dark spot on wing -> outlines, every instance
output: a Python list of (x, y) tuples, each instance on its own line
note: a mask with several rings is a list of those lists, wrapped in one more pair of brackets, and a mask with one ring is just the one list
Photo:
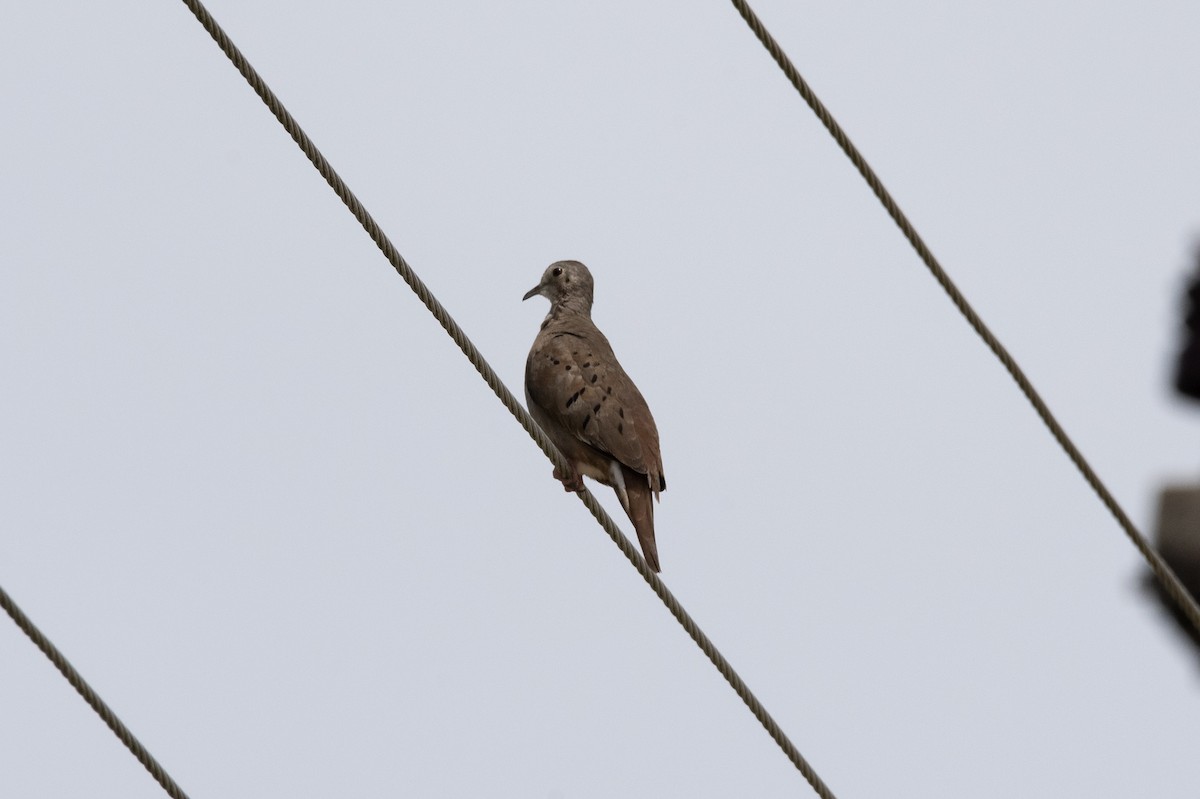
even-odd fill
[(609, 387), (606, 387), (606, 395), (611, 395), (613, 390), (611, 386), (607, 386)]
[(565, 367), (565, 371), (571, 371), (572, 367), (571, 365), (566, 365)]
[(595, 383), (597, 382), (598, 376), (599, 375), (593, 374), (591, 377), (590, 382), (594, 384)]
[(580, 396), (583, 392), (583, 389), (580, 389), (573, 394), (565, 403), (565, 407), (569, 408)]
[(618, 432), (623, 435), (623, 423), (618, 423)]
[(591, 415), (589, 412), (585, 417), (581, 426), (581, 430), (586, 430), (591, 419)]
[(586, 362), (581, 366), (584, 368), (588, 368), (591, 366), (591, 362), (589, 361), (590, 362)]
[(600, 409), (600, 404), (595, 404), (593, 407), (593, 413), (598, 413)]
[(626, 418), (625, 417), (624, 411), (623, 407), (619, 409), (619, 414), (622, 419)]

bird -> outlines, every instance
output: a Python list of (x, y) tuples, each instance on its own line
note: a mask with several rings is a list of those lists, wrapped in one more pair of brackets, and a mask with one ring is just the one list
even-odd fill
[(530, 414), (571, 465), (572, 472), (564, 474), (556, 466), (553, 476), (569, 491), (583, 491), (583, 475), (613, 488), (634, 527), (647, 565), (655, 572), (661, 572), (655, 537), (653, 503), (666, 488), (657, 427), (645, 399), (618, 361), (608, 340), (591, 319), (594, 283), (590, 270), (580, 261), (564, 260), (547, 266), (538, 285), (525, 294), (522, 301), (541, 295), (552, 303), (528, 354), (525, 375), (525, 393)]

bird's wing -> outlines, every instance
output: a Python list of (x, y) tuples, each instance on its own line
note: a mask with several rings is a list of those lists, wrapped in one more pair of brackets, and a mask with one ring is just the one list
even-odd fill
[(651, 479), (653, 485), (662, 479), (657, 430), (645, 400), (614, 356), (608, 342), (599, 334), (592, 335), (549, 329), (542, 332), (529, 356), (526, 381), (530, 399), (538, 404), (547, 415), (581, 441), (609, 455), (637, 472), (659, 475), (659, 480)]

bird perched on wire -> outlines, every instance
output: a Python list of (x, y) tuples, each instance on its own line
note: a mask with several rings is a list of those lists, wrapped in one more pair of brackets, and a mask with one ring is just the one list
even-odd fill
[(573, 468), (572, 474), (553, 473), (568, 491), (583, 491), (582, 475), (613, 488), (636, 531), (647, 565), (657, 573), (660, 569), (654, 533), (653, 502), (666, 487), (657, 429), (647, 403), (618, 361), (605, 335), (592, 323), (593, 279), (585, 264), (571, 260), (555, 262), (546, 269), (539, 284), (524, 295), (524, 301), (538, 294), (550, 299), (551, 307), (530, 350), (526, 366), (525, 387), (528, 410)]

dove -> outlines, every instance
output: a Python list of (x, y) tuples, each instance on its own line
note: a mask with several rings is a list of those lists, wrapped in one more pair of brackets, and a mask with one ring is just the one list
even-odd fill
[(583, 475), (613, 488), (634, 527), (647, 565), (657, 573), (660, 569), (654, 530), (653, 503), (666, 488), (657, 428), (645, 399), (618, 361), (606, 337), (591, 320), (594, 280), (586, 266), (576, 260), (556, 261), (545, 270), (538, 285), (524, 295), (523, 301), (541, 294), (552, 304), (527, 357), (525, 380), (526, 401), (531, 415), (571, 465), (572, 473), (562, 474), (556, 466), (554, 474), (567, 491), (583, 491)]

